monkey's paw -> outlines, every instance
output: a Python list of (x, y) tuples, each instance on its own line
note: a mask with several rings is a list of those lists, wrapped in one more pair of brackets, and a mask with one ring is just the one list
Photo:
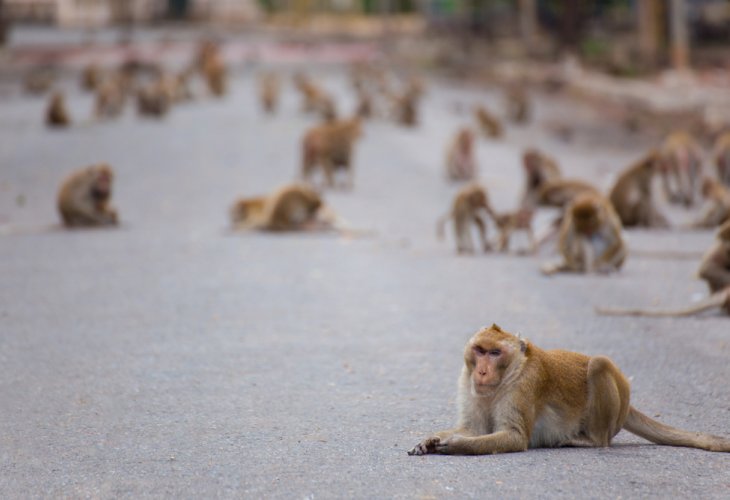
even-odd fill
[(437, 447), (440, 443), (440, 437), (434, 436), (425, 439), (408, 452), (408, 455), (413, 456), (419, 456), (431, 453), (436, 453)]

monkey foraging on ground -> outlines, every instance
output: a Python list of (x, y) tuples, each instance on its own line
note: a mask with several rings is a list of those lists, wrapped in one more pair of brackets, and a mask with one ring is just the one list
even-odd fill
[(423, 455), (431, 453), (477, 455), (524, 451), (530, 448), (565, 447), (609, 447), (613, 438), (622, 428), (658, 445), (691, 447), (718, 452), (730, 452), (730, 439), (671, 427), (653, 420), (630, 405), (630, 383), (609, 358), (602, 356), (592, 356), (561, 350), (544, 351), (527, 340), (492, 325), (477, 332), (467, 343), (464, 350), (464, 366), (459, 379), (457, 399), (458, 419), (456, 428), (439, 432), (423, 440), (409, 451), (408, 455)]
[(475, 178), (477, 174), (477, 168), (474, 149), (474, 134), (469, 128), (461, 128), (457, 132), (448, 148), (446, 158), (446, 172), (449, 179), (453, 181), (460, 181), (471, 180)]
[(509, 249), (511, 235), (516, 231), (525, 231), (527, 234), (529, 245), (528, 253), (534, 253), (537, 249), (537, 244), (532, 227), (532, 221), (534, 214), (534, 209), (527, 207), (522, 207), (513, 212), (498, 214), (494, 217), (494, 221), (500, 233), (498, 249), (502, 252), (507, 252)]
[(688, 207), (693, 205), (702, 176), (702, 153), (700, 147), (692, 136), (686, 132), (678, 131), (668, 135), (658, 151), (657, 166), (661, 175), (662, 183), (665, 194), (670, 202), (682, 204)]
[(46, 113), (46, 125), (53, 127), (65, 127), (71, 124), (71, 120), (66, 108), (65, 97), (63, 93), (58, 90), (51, 95)]
[(545, 265), (542, 269), (543, 273), (549, 275), (558, 272), (568, 272), (605, 273), (620, 270), (626, 257), (626, 247), (622, 234), (621, 222), (609, 202), (602, 196), (587, 192), (579, 195), (567, 208), (561, 225), (558, 246), (563, 259), (562, 263)]
[(108, 164), (98, 164), (73, 172), (62, 184), (58, 197), (58, 209), (64, 224), (68, 227), (117, 225), (117, 212), (110, 204), (112, 191), (113, 171)]
[(659, 212), (655, 206), (652, 194), (652, 181), (658, 165), (659, 158), (657, 151), (652, 151), (636, 163), (626, 168), (620, 175), (610, 192), (609, 197), (624, 226), (629, 227), (658, 227), (665, 228), (669, 226), (667, 219)]
[(347, 175), (347, 187), (352, 188), (354, 184), (354, 170), (352, 166), (352, 157), (354, 145), (361, 134), (361, 127), (359, 118), (354, 118), (347, 120), (343, 120), (327, 123), (310, 128), (305, 134), (302, 143), (302, 164), (301, 175), (305, 181), (309, 180), (317, 167), (321, 168), (325, 177), (325, 182), (328, 187), (335, 187), (335, 174), (337, 170), (343, 170)]
[(481, 244), (484, 252), (491, 251), (491, 246), (487, 239), (486, 231), (487, 225), (483, 213), (495, 219), (495, 213), (490, 204), (486, 190), (475, 182), (464, 187), (456, 194), (449, 212), (440, 218), (437, 224), (437, 236), (442, 240), (446, 223), (450, 220), (453, 224), (458, 253), (474, 253), (474, 246), (472, 241), (471, 232), (472, 225), (476, 226), (479, 232)]

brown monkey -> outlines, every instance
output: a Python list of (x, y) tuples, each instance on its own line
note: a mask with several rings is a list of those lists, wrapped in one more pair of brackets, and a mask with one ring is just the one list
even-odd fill
[(46, 113), (46, 125), (54, 127), (65, 127), (71, 124), (71, 120), (66, 107), (64, 93), (57, 91), (51, 95), (48, 107)]
[(418, 110), (420, 94), (406, 91), (402, 94), (398, 95), (392, 97), (392, 111), (396, 122), (407, 127), (412, 127), (418, 125)]
[(527, 206), (534, 207), (537, 203), (540, 190), (550, 181), (559, 179), (561, 176), (561, 171), (557, 164), (553, 159), (534, 149), (526, 149), (522, 156), (522, 162), (526, 177), (525, 188), (522, 200), (522, 206)]
[(63, 182), (58, 197), (58, 209), (65, 225), (69, 227), (115, 225), (117, 224), (117, 214), (115, 209), (110, 206), (110, 200), (112, 192), (113, 172), (110, 166), (106, 164), (99, 164), (84, 168), (73, 173)]
[(524, 87), (520, 85), (508, 87), (505, 93), (506, 115), (514, 123), (519, 124), (523, 124), (527, 123), (530, 117), (530, 105), (528, 95)]
[(501, 124), (498, 119), (494, 116), (483, 106), (479, 105), (475, 109), (474, 111), (477, 122), (484, 135), (491, 138), (499, 138), (503, 136), (503, 129)]
[(507, 213), (497, 214), (494, 219), (500, 234), (498, 250), (504, 252), (509, 251), (509, 247), (511, 235), (517, 230), (526, 231), (529, 244), (529, 253), (533, 253), (537, 250), (537, 245), (532, 227), (532, 221), (534, 214), (534, 209), (527, 207), (522, 207), (515, 211)]
[(656, 444), (698, 448), (710, 451), (730, 452), (730, 439), (701, 433), (685, 431), (657, 422), (630, 406), (630, 383), (609, 358), (602, 356), (592, 356), (561, 350), (544, 351), (528, 341), (492, 325), (477, 332), (467, 343), (464, 350), (464, 366), (459, 379), (457, 399), (458, 419), (456, 428), (439, 432), (423, 440), (409, 451), (408, 455), (422, 455), (431, 453), (477, 455), (524, 451), (530, 448), (573, 446), (580, 447), (609, 447), (612, 439), (622, 428)]
[(581, 193), (567, 208), (561, 225), (558, 248), (563, 258), (563, 263), (545, 265), (542, 269), (544, 274), (553, 274), (557, 272), (594, 272), (605, 273), (619, 270), (623, 265), (626, 255), (626, 248), (622, 235), (621, 223), (612, 206), (604, 197), (591, 193)]
[(494, 218), (495, 214), (490, 204), (486, 190), (478, 184), (473, 183), (464, 187), (456, 194), (449, 212), (440, 218), (437, 224), (437, 236), (442, 240), (446, 223), (450, 220), (453, 224), (458, 253), (475, 253), (471, 235), (472, 224), (476, 226), (479, 232), (482, 247), (485, 252), (492, 250), (486, 235), (486, 224), (482, 212)]
[(372, 117), (373, 112), (372, 97), (367, 91), (363, 90), (358, 90), (357, 94), (358, 96), (358, 100), (355, 115), (362, 119), (367, 119)]
[(359, 118), (354, 118), (347, 120), (341, 120), (312, 127), (305, 133), (302, 143), (302, 178), (306, 181), (312, 176), (315, 168), (319, 167), (323, 170), (326, 185), (333, 188), (335, 184), (335, 174), (337, 170), (344, 170), (348, 177), (347, 186), (352, 188), (354, 184), (354, 171), (352, 165), (352, 156), (355, 143), (361, 134), (361, 127)]
[(660, 147), (657, 159), (657, 165), (660, 173), (665, 194), (671, 203), (679, 203), (688, 206), (693, 206), (702, 175), (702, 155), (700, 147), (695, 140), (688, 132), (678, 131), (669, 135)]
[(538, 189), (536, 197), (538, 206), (548, 206), (552, 207), (563, 208), (569, 204), (577, 196), (585, 192), (592, 193), (600, 195), (600, 191), (595, 187), (588, 183), (577, 179), (564, 179), (559, 178), (545, 181), (542, 186)]
[(325, 121), (330, 121), (336, 119), (336, 109), (334, 101), (330, 95), (322, 88), (311, 80), (307, 75), (300, 73), (294, 74), (294, 82), (302, 97), (302, 111), (306, 113), (319, 113)]
[(693, 227), (704, 228), (713, 228), (718, 226), (726, 221), (730, 220), (730, 190), (719, 181), (709, 178), (704, 178), (702, 185), (701, 192), (706, 201), (706, 207), (701, 217), (693, 225)]
[(730, 287), (730, 221), (727, 221), (718, 229), (716, 241), (703, 257), (698, 273), (701, 278), (707, 282), (709, 288), (712, 293)]
[(658, 164), (658, 155), (657, 151), (652, 151), (634, 164), (626, 168), (620, 175), (610, 192), (609, 197), (624, 226), (629, 227), (669, 227), (668, 221), (656, 208), (653, 200), (651, 183)]
[(726, 186), (730, 187), (730, 130), (720, 135), (715, 142), (713, 150), (713, 155), (715, 162), (719, 180)]
[(126, 95), (118, 79), (112, 78), (98, 85), (96, 89), (95, 111), (94, 112), (96, 118), (113, 118), (119, 116), (123, 110), (126, 99)]
[(262, 107), (266, 113), (273, 114), (276, 110), (278, 102), (279, 92), (279, 78), (275, 73), (267, 72), (261, 76), (259, 83), (260, 89), (260, 99)]
[(139, 115), (161, 118), (167, 114), (170, 108), (170, 101), (169, 94), (166, 90), (162, 82), (158, 81), (147, 85), (139, 89), (137, 93), (137, 110)]
[(89, 91), (95, 91), (97, 87), (101, 80), (101, 71), (100, 67), (96, 64), (89, 64), (84, 67), (82, 72), (81, 79), (81, 85), (82, 89)]
[(235, 229), (256, 229), (272, 231), (289, 231), (334, 229), (333, 220), (323, 211), (324, 207), (322, 200), (318, 193), (308, 186), (297, 184), (291, 184), (281, 188), (269, 196), (242, 199), (236, 202), (231, 210), (231, 217)]
[(449, 179), (453, 181), (458, 181), (471, 180), (475, 178), (477, 173), (477, 168), (474, 149), (474, 133), (468, 128), (465, 127), (458, 130), (448, 148), (446, 158), (446, 172)]
[(227, 86), (226, 82), (227, 76), (227, 70), (222, 58), (219, 54), (208, 57), (203, 68), (203, 73), (209, 90), (212, 95), (216, 97), (221, 97), (225, 95), (227, 90)]

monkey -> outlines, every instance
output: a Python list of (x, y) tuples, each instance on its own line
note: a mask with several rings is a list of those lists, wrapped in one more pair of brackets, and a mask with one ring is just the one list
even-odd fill
[(713, 156), (715, 161), (718, 179), (726, 186), (730, 188), (730, 131), (727, 131), (719, 136), (715, 142), (713, 150)]
[(665, 228), (669, 226), (667, 219), (656, 209), (652, 195), (652, 179), (657, 170), (659, 153), (653, 150), (638, 161), (624, 170), (619, 176), (609, 194), (609, 198), (625, 227), (654, 227)]
[(406, 92), (405, 93), (391, 97), (392, 105), (392, 111), (396, 122), (406, 127), (413, 127), (418, 125), (419, 119), (418, 98), (417, 94)]
[(441, 217), (437, 223), (437, 236), (442, 240), (446, 223), (450, 220), (453, 224), (458, 253), (475, 253), (471, 235), (472, 224), (476, 226), (479, 232), (482, 247), (484, 252), (489, 252), (492, 248), (487, 239), (487, 227), (482, 212), (495, 219), (496, 215), (490, 204), (487, 192), (485, 188), (476, 183), (471, 183), (459, 190), (453, 200), (450, 211)]
[(158, 80), (143, 87), (137, 91), (137, 110), (139, 115), (160, 118), (164, 117), (168, 112), (170, 108), (170, 100), (169, 95), (162, 82)]
[(475, 117), (480, 128), (485, 136), (491, 138), (501, 138), (503, 135), (503, 130), (502, 125), (497, 118), (492, 115), (484, 106), (480, 105), (474, 108)]
[(96, 118), (113, 118), (119, 116), (123, 110), (126, 99), (126, 95), (118, 79), (112, 78), (96, 86), (96, 96), (94, 113)]
[(600, 195), (600, 191), (595, 187), (588, 183), (581, 180), (556, 178), (558, 179), (547, 179), (537, 191), (536, 198), (536, 202), (538, 206), (564, 208), (578, 195), (586, 192)]
[(109, 165), (103, 163), (84, 168), (74, 172), (63, 182), (59, 192), (57, 206), (63, 222), (68, 227), (117, 225), (118, 221), (116, 210), (109, 205), (112, 192), (113, 171)]
[(231, 218), (235, 229), (255, 229), (278, 232), (285, 231), (305, 231), (335, 229), (333, 216), (325, 211), (325, 207), (319, 194), (309, 186), (300, 184), (291, 184), (283, 187), (268, 196), (262, 196), (238, 200), (231, 209)]
[(602, 196), (594, 193), (586, 192), (577, 196), (566, 210), (560, 229), (558, 248), (563, 258), (563, 263), (543, 265), (543, 274), (549, 275), (559, 272), (606, 273), (620, 270), (625, 260), (627, 251), (623, 237), (621, 223), (609, 201)]
[(730, 452), (730, 439), (674, 428), (654, 420), (630, 405), (630, 383), (609, 358), (602, 356), (592, 356), (561, 350), (542, 350), (527, 340), (508, 332), (494, 324), (477, 331), (466, 344), (464, 351), (464, 363), (459, 380), (457, 397), (458, 417), (456, 428), (439, 432), (423, 440), (409, 451), (409, 455), (441, 454), (478, 455), (525, 451), (530, 448), (545, 448), (569, 446), (582, 447), (609, 447), (614, 436), (624, 429), (658, 445), (691, 447), (717, 452)]
[(89, 64), (84, 67), (82, 72), (81, 79), (81, 85), (82, 89), (92, 92), (96, 90), (97, 86), (101, 80), (101, 71), (100, 67), (96, 64)]
[(508, 87), (505, 93), (505, 100), (507, 115), (512, 122), (518, 124), (524, 124), (528, 122), (530, 117), (530, 105), (527, 93), (524, 87), (520, 85)]
[(532, 207), (536, 206), (540, 190), (550, 181), (559, 179), (561, 176), (561, 171), (558, 165), (553, 159), (542, 153), (534, 149), (526, 149), (522, 156), (522, 162), (526, 177), (525, 187), (521, 205), (524, 207), (528, 206)]
[(324, 121), (334, 121), (337, 117), (336, 107), (333, 98), (322, 88), (316, 84), (306, 75), (301, 73), (294, 74), (294, 82), (296, 87), (302, 96), (302, 111), (305, 113), (318, 113), (322, 117)]
[(226, 93), (227, 89), (227, 85), (226, 81), (227, 77), (227, 69), (220, 54), (216, 52), (206, 58), (203, 68), (203, 73), (210, 93), (215, 97), (223, 97)]
[(659, 150), (657, 158), (657, 166), (661, 175), (663, 190), (670, 203), (682, 204), (688, 207), (693, 206), (702, 174), (702, 155), (700, 147), (695, 140), (689, 133), (682, 131), (676, 131), (669, 135), (662, 144)]
[(57, 91), (51, 95), (48, 107), (46, 113), (46, 125), (53, 127), (65, 127), (71, 124), (71, 120), (66, 107), (65, 98), (64, 93)]
[(325, 183), (328, 187), (335, 187), (335, 174), (337, 170), (344, 170), (348, 177), (346, 184), (347, 188), (352, 188), (354, 184), (354, 171), (352, 165), (352, 157), (354, 145), (361, 134), (361, 126), (360, 121), (358, 117), (347, 120), (341, 120), (312, 127), (305, 133), (302, 143), (302, 164), (301, 173), (302, 179), (306, 181), (310, 179), (316, 167), (320, 167), (324, 171)]
[(696, 228), (713, 228), (722, 224), (726, 221), (730, 220), (730, 189), (724, 186), (721, 182), (711, 178), (704, 178), (702, 185), (701, 192), (706, 201), (706, 206), (704, 211), (700, 218), (691, 225)]
[(265, 112), (269, 114), (275, 113), (277, 107), (279, 94), (279, 78), (275, 73), (267, 72), (261, 76), (259, 81), (260, 99), (261, 105)]
[(711, 293), (730, 287), (730, 221), (726, 221), (718, 230), (716, 234), (716, 241), (703, 257), (700, 266), (698, 273), (699, 277), (706, 281)]
[(477, 173), (477, 168), (474, 149), (474, 133), (469, 129), (465, 127), (458, 130), (447, 150), (446, 161), (446, 169), (447, 177), (453, 181), (461, 181), (474, 179)]
[(183, 71), (176, 74), (162, 72), (158, 75), (156, 83), (159, 92), (164, 93), (169, 104), (184, 102), (192, 99), (193, 95), (190, 89), (188, 80), (190, 75), (188, 71)]
[(513, 212), (498, 214), (494, 217), (494, 221), (500, 233), (498, 249), (501, 253), (509, 251), (509, 244), (511, 236), (514, 231), (521, 230), (526, 232), (528, 237), (529, 247), (528, 252), (533, 253), (537, 250), (537, 245), (532, 227), (532, 221), (534, 214), (534, 210), (529, 207), (522, 207)]

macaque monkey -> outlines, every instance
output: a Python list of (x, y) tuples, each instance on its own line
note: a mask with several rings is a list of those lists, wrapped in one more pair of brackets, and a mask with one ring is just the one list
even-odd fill
[(392, 108), (395, 121), (400, 124), (407, 127), (412, 127), (418, 125), (418, 116), (419, 94), (410, 92), (403, 93), (392, 97)]
[(69, 227), (117, 225), (117, 211), (109, 205), (112, 192), (113, 171), (108, 164), (99, 164), (84, 168), (73, 173), (63, 182), (58, 197), (58, 208), (64, 224)]
[(461, 128), (455, 135), (447, 151), (446, 160), (446, 172), (449, 179), (453, 181), (462, 181), (474, 179), (477, 173), (477, 168), (474, 147), (474, 134), (469, 128)]
[(443, 454), (477, 455), (524, 451), (529, 448), (576, 447), (609, 447), (612, 439), (622, 428), (653, 443), (661, 445), (690, 447), (719, 452), (730, 452), (730, 439), (706, 434), (681, 430), (655, 421), (630, 405), (630, 383), (609, 358), (602, 356), (592, 356), (561, 350), (542, 350), (527, 340), (492, 325), (477, 332), (467, 343), (464, 350), (464, 365), (459, 379), (457, 396), (458, 420), (456, 428), (439, 432), (423, 440), (409, 451), (408, 455)]
[(481, 246), (485, 252), (492, 251), (486, 235), (487, 228), (483, 213), (495, 219), (495, 214), (490, 204), (486, 190), (478, 184), (472, 183), (462, 188), (455, 196), (450, 211), (439, 219), (437, 225), (437, 235), (439, 239), (443, 239), (446, 222), (451, 221), (453, 224), (458, 253), (474, 253), (474, 247), (471, 235), (472, 224), (478, 228)]
[(491, 138), (500, 138), (503, 134), (503, 129), (499, 120), (494, 116), (483, 106), (480, 105), (475, 108), (474, 112), (477, 122), (484, 135)]
[(268, 72), (260, 77), (259, 85), (260, 87), (260, 99), (262, 107), (267, 114), (272, 114), (276, 111), (279, 95), (279, 77), (274, 73)]
[(700, 147), (691, 135), (686, 132), (674, 132), (667, 137), (660, 148), (657, 160), (657, 165), (660, 173), (665, 194), (671, 203), (679, 203), (689, 207), (693, 205), (702, 175), (702, 153)]
[(657, 170), (659, 154), (655, 151), (651, 152), (634, 164), (626, 168), (620, 175), (610, 192), (609, 197), (624, 226), (629, 227), (660, 227), (665, 228), (669, 226), (667, 219), (656, 209), (652, 194), (652, 179)]
[(588, 183), (577, 179), (566, 179), (558, 178), (546, 180), (543, 184), (537, 191), (536, 199), (538, 206), (544, 206), (560, 208), (564, 208), (575, 199), (576, 196), (586, 192), (600, 195), (600, 191), (595, 187)]
[(221, 97), (225, 95), (227, 90), (227, 86), (226, 82), (227, 76), (227, 70), (222, 58), (218, 53), (217, 53), (207, 58), (203, 67), (203, 73), (209, 90), (212, 95), (216, 97)]
[(710, 178), (704, 178), (702, 185), (701, 192), (706, 201), (704, 211), (699, 220), (694, 223), (692, 227), (703, 228), (713, 228), (722, 224), (726, 221), (730, 220), (730, 190), (717, 180)]
[(523, 124), (527, 123), (530, 117), (530, 105), (527, 92), (523, 86), (509, 86), (505, 93), (506, 113), (508, 118), (514, 123), (519, 124)]
[(528, 252), (533, 253), (537, 250), (537, 245), (532, 227), (532, 221), (534, 214), (534, 208), (522, 207), (515, 211), (501, 214), (496, 214), (494, 220), (500, 233), (499, 240), (498, 250), (506, 253), (509, 249), (511, 235), (516, 231), (525, 231), (527, 235), (529, 244)]
[(235, 229), (255, 229), (271, 231), (299, 231), (335, 229), (333, 215), (326, 212), (322, 199), (317, 192), (307, 185), (291, 184), (281, 188), (269, 196), (265, 196), (241, 199), (235, 203), (231, 210), (231, 218)]
[(720, 135), (715, 142), (713, 153), (717, 171), (718, 179), (726, 186), (730, 187), (730, 130)]
[(308, 76), (298, 72), (294, 77), (294, 82), (296, 87), (302, 96), (302, 112), (309, 113), (315, 112), (320, 114), (325, 121), (333, 121), (336, 117), (336, 109), (334, 101), (331, 96), (329, 96), (325, 90), (313, 82)]
[(96, 118), (113, 118), (119, 116), (123, 110), (126, 99), (126, 95), (118, 79), (112, 78), (98, 85), (96, 89), (95, 111), (94, 112)]
[(714, 293), (730, 287), (730, 221), (727, 221), (718, 229), (716, 241), (703, 257), (698, 274), (702, 279), (706, 281), (711, 293)]
[(626, 257), (626, 248), (622, 235), (621, 223), (612, 206), (604, 197), (591, 193), (581, 193), (567, 208), (561, 224), (558, 247), (563, 259), (562, 263), (545, 265), (542, 269), (543, 273), (549, 275), (559, 272), (606, 273), (619, 270), (622, 266)]
[(163, 85), (159, 81), (140, 88), (137, 93), (137, 110), (140, 115), (160, 118), (166, 115), (170, 108), (170, 98)]
[(523, 152), (522, 161), (526, 177), (525, 188), (522, 201), (522, 206), (527, 206), (534, 207), (537, 203), (540, 190), (550, 181), (559, 179), (561, 176), (561, 171), (557, 164), (553, 159), (534, 149), (528, 149)]
[(95, 64), (89, 64), (84, 67), (82, 72), (81, 79), (81, 85), (82, 89), (89, 91), (95, 91), (98, 85), (101, 81), (102, 76), (100, 67)]
[(348, 120), (343, 120), (326, 123), (311, 128), (305, 133), (302, 143), (302, 168), (301, 173), (302, 177), (306, 182), (313, 175), (315, 168), (321, 167), (325, 178), (325, 182), (328, 187), (335, 187), (335, 174), (337, 170), (344, 170), (348, 177), (347, 186), (352, 189), (354, 182), (354, 171), (352, 165), (352, 157), (354, 145), (361, 134), (361, 127), (359, 118), (353, 118)]
[(71, 124), (71, 120), (66, 107), (65, 98), (64, 93), (57, 91), (51, 95), (48, 107), (46, 113), (46, 122), (48, 126), (57, 127), (65, 127)]

